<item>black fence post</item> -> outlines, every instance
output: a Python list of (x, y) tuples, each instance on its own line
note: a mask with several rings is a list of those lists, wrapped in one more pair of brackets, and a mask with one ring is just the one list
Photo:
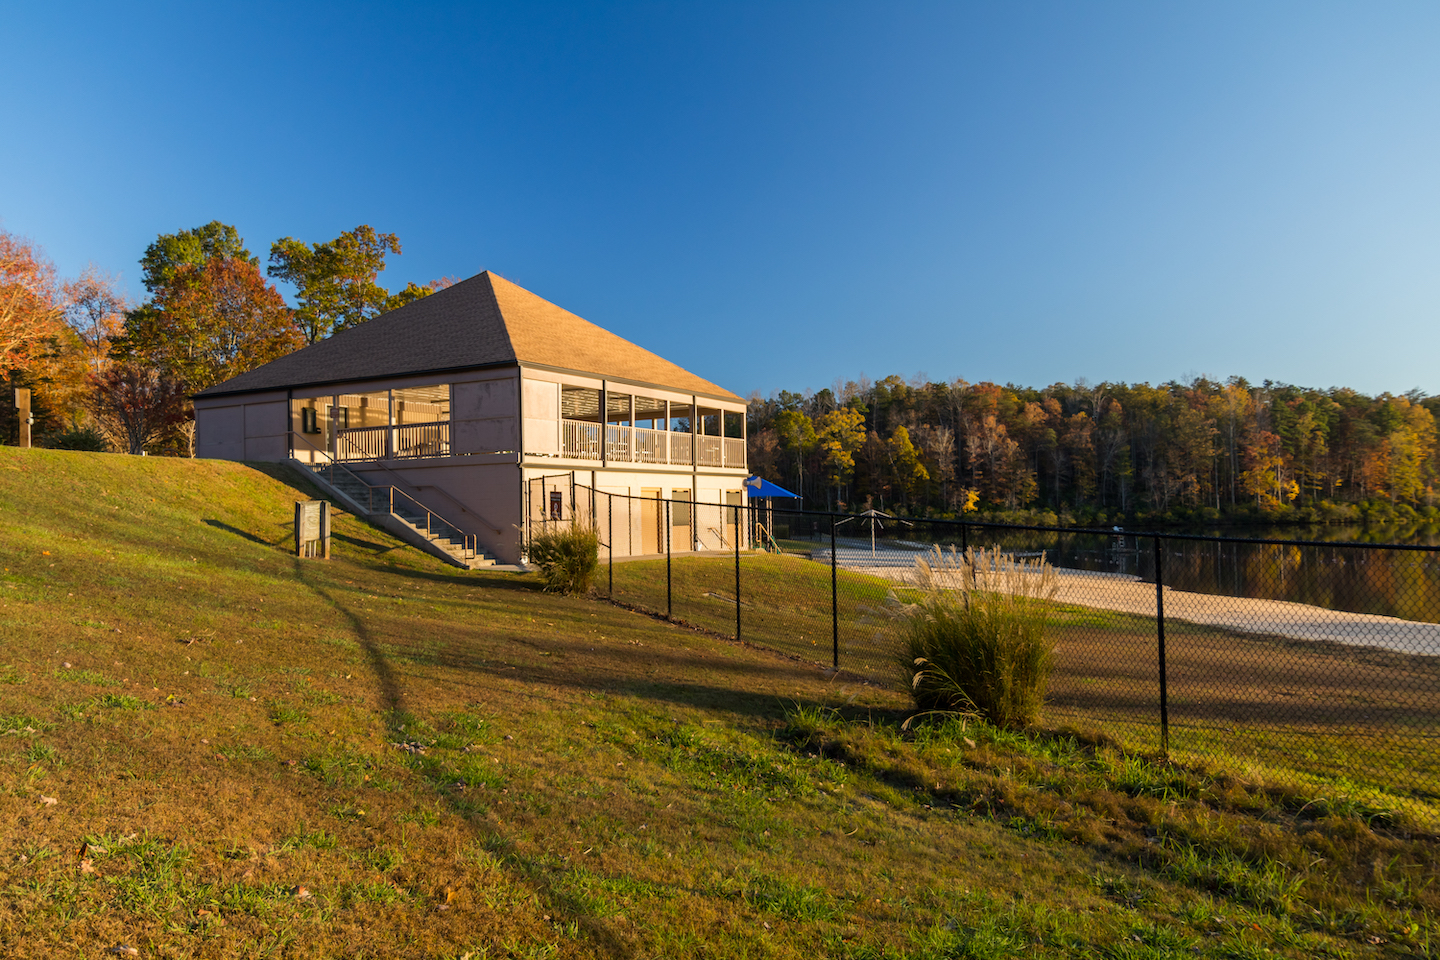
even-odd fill
[(607, 494), (608, 534), (609, 564), (609, 598), (613, 601), (614, 593), (613, 575), (614, 569), (614, 537), (613, 525), (614, 499), (613, 495)]
[(836, 530), (837, 522), (833, 513), (830, 517), (830, 541), (832, 601), (832, 667), (838, 671), (839, 648), (838, 631), (838, 583), (836, 545)]
[(664, 512), (665, 532), (666, 564), (667, 611), (666, 616), (667, 620), (672, 619), (673, 615), (671, 561), (672, 553), (671, 536), (672, 524), (671, 507), (672, 501), (666, 499)]
[(740, 538), (739, 533), (741, 525), (741, 507), (737, 504), (734, 508), (735, 512), (734, 556), (735, 564), (735, 590), (736, 640), (741, 640), (741, 616), (740, 597), (741, 583), (740, 560)]
[(1160, 703), (1161, 733), (1161, 746), (1162, 754), (1168, 757), (1169, 749), (1167, 673), (1166, 662), (1166, 643), (1164, 626), (1163, 577), (1163, 547), (1162, 538), (1156, 534), (1154, 538), (1154, 550), (1156, 589), (1156, 614)]
[(962, 548), (962, 553), (968, 552), (968, 524), (962, 523), (960, 528), (961, 532)]

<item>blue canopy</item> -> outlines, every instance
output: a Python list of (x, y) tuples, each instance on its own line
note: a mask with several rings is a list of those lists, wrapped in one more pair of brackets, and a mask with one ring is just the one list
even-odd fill
[(762, 499), (785, 498), (801, 499), (801, 497), (757, 476), (751, 476), (745, 482), (749, 499)]

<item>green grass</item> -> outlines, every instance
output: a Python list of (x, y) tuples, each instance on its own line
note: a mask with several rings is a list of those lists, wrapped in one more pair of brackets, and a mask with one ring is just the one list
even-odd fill
[[(1440, 755), (1432, 747), (1440, 721), (1440, 659), (1247, 635), (1168, 619), (1171, 757), (1187, 765), (1239, 768), (1255, 778), (1285, 781), (1320, 802), (1350, 804), (1378, 812), (1403, 810), (1430, 829), (1440, 829)], [(855, 681), (903, 689), (884, 606), (893, 582), (842, 570), (838, 572), (838, 601), (832, 614), (830, 568), (798, 557), (761, 554), (741, 556), (741, 637), (747, 642), (799, 660), (829, 666), (834, 656), (832, 615), (839, 630), (839, 682)], [(1140, 754), (1160, 751), (1155, 628), (1152, 618), (1054, 603), (1048, 631), (1058, 643), (1040, 726), (1096, 728)], [(732, 558), (678, 557), (673, 560), (670, 600), (675, 620), (727, 636), (735, 636), (735, 564)], [(615, 600), (663, 616), (666, 610), (665, 561), (620, 562), (614, 565)], [(1347, 704), (1372, 704), (1411, 719), (1370, 726)], [(610, 572), (602, 565), (597, 588), (607, 591)], [(1323, 718), (1306, 713), (1315, 703), (1324, 706)], [(914, 591), (901, 590), (901, 599), (913, 599)]]
[[(602, 602), (544, 594), (534, 576), (455, 571), (344, 514), (335, 518), (334, 560), (298, 561), (286, 552), (293, 500), (314, 494), (285, 471), (234, 464), (0, 449), (0, 810), (0, 950), (15, 956), (95, 956), (123, 941), (147, 956), (646, 957), (1395, 957), (1435, 955), (1437, 840), (1402, 813), (1388, 816), (1354, 785), (1329, 776), (1302, 790), (1264, 764), (1166, 763), (1091, 724), (1021, 733), (947, 722), (900, 729), (909, 712), (902, 692), (828, 670), (829, 570), (792, 557), (745, 557), (744, 637), (789, 655), (727, 641)], [(681, 564), (679, 616), (721, 631), (734, 610), (725, 559)], [(653, 563), (615, 566), (632, 602), (664, 595)], [(862, 639), (866, 589), (883, 598), (882, 584), (848, 577), (847, 643)], [(1135, 624), (1109, 619), (1090, 626), (1125, 641)]]

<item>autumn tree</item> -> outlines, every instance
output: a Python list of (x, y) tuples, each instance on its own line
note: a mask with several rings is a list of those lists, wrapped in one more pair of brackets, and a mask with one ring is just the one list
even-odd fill
[(137, 456), (187, 419), (186, 389), (183, 384), (156, 369), (135, 361), (120, 361), (92, 376), (91, 410), (112, 445)]
[(26, 368), (49, 339), (57, 332), (61, 315), (61, 296), (53, 264), (29, 241), (0, 229), (0, 372)]
[(866, 435), (863, 412), (851, 407), (842, 407), (823, 414), (815, 424), (815, 434), (821, 457), (821, 465), (827, 487), (834, 489), (837, 501), (841, 499), (841, 489), (852, 477), (855, 466), (855, 454), (864, 444)]
[(300, 347), (300, 336), (291, 320), (291, 312), (276, 289), (265, 281), (253, 261), (235, 258), (213, 258), (200, 265), (185, 264), (177, 268), (146, 307), (130, 313), (117, 346), (124, 357), (139, 359), (195, 393), (284, 355)]
[(423, 297), (450, 283), (442, 279), (424, 287), (411, 283), (393, 296), (377, 282), (378, 275), (386, 268), (386, 254), (401, 254), (401, 245), (396, 234), (381, 234), (368, 225), (361, 225), (328, 242), (308, 244), (287, 236), (271, 245), (267, 275), (294, 285), (297, 294), (296, 323), (308, 343), (314, 343), (332, 334)]
[(192, 230), (181, 230), (174, 234), (162, 234), (148, 246), (141, 259), (142, 283), (151, 294), (157, 294), (171, 283), (180, 269), (187, 266), (200, 267), (213, 260), (239, 260), (258, 267), (258, 259), (251, 255), (235, 227), (216, 220)]
[(814, 448), (816, 441), (816, 435), (813, 422), (801, 410), (792, 409), (783, 411), (775, 419), (774, 428), (782, 449), (792, 458), (795, 465), (797, 481), (797, 493), (803, 493), (804, 467), (805, 460)]
[(112, 341), (122, 332), (129, 303), (119, 288), (118, 278), (105, 273), (92, 264), (83, 271), (79, 277), (63, 284), (64, 321), (77, 337), (83, 353), (83, 363), (89, 373), (100, 373), (108, 364)]
[(920, 495), (929, 476), (917, 450), (910, 438), (908, 429), (903, 425), (897, 425), (886, 444), (889, 455), (891, 468), (896, 481), (896, 486), (907, 502)]

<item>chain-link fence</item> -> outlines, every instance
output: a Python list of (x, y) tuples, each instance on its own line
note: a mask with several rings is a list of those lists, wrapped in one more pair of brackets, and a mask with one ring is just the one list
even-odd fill
[(1033, 527), (798, 511), (778, 506), (651, 500), (590, 490), (566, 476), (534, 484), (529, 512), (534, 528), (577, 520), (595, 525), (601, 542), (599, 592), (623, 603), (834, 668), (842, 678), (903, 688), (906, 682), (886, 598), (904, 594), (917, 562), (940, 550), (992, 549), (1013, 558), (1044, 558), (1054, 566), (1056, 590), (1047, 632), (1056, 647), (1041, 722), (1048, 727), (1107, 735), (1135, 749), (1165, 753), (1177, 760), (1283, 773), (1320, 791), (1383, 797), (1440, 814), (1440, 558), (1435, 547), (1242, 539), (1157, 533)]

